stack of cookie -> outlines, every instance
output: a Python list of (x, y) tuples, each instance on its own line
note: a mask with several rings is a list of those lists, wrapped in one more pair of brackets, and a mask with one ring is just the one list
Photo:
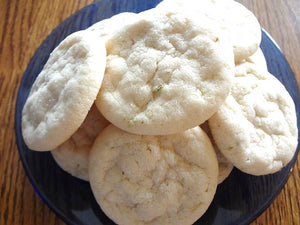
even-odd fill
[(230, 173), (233, 167), (253, 175), (262, 175), (277, 172), (289, 162), (296, 150), (298, 134), (294, 102), (282, 84), (268, 72), (263, 53), (259, 48), (261, 37), (260, 25), (254, 15), (240, 4), (232, 0), (164, 0), (156, 8), (140, 13), (122, 13), (97, 23), (85, 30), (71, 34), (53, 51), (46, 64), (34, 83), (23, 110), (22, 127), (24, 141), (30, 149), (38, 151), (51, 151), (54, 158), (63, 169), (74, 176), (90, 182), (93, 193), (102, 210), (117, 224), (192, 224), (204, 214), (213, 199), (217, 187)]

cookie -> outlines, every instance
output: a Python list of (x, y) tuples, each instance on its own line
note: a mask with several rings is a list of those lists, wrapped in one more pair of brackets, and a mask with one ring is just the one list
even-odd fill
[(96, 35), (100, 37), (106, 42), (109, 38), (112, 35), (121, 27), (123, 27), (127, 25), (125, 24), (129, 24), (136, 20), (138, 16), (137, 15), (136, 13), (128, 12), (124, 12), (115, 15), (111, 17), (100, 21), (87, 28), (87, 30), (91, 31)]
[(25, 143), (30, 149), (38, 151), (46, 151), (54, 149), (65, 141), (80, 127), (95, 99), (99, 91), (102, 81), (106, 63), (106, 51), (104, 43), (99, 37), (88, 31), (79, 31), (70, 35), (66, 38), (54, 49), (40, 74), (39, 74), (32, 87), (23, 109), (22, 114), (22, 132)]
[(102, 210), (116, 223), (121, 225), (165, 224), (192, 224), (204, 213), (210, 204), (216, 191), (218, 171), (218, 165), (215, 153), (208, 137), (198, 126), (185, 132), (172, 135), (158, 136), (137, 135), (123, 131), (113, 125), (109, 125), (98, 136), (91, 150), (89, 160), (89, 170), (90, 182), (93, 193)]
[(235, 61), (239, 62), (245, 59), (255, 53), (259, 46), (261, 41), (261, 27), (255, 15), (243, 5), (233, 0), (164, 0), (156, 7), (160, 10), (166, 10), (170, 12), (187, 10), (190, 14), (195, 13), (201, 19), (200, 15), (204, 16), (210, 20), (210, 23), (215, 23), (221, 29), (223, 34), (227, 37), (229, 42), (232, 44), (234, 52)]
[(221, 152), (217, 146), (217, 145), (214, 144), (214, 147), (217, 157), (219, 169), (218, 182), (218, 184), (220, 184), (228, 178), (232, 171), (234, 167), (233, 164), (228, 161)]
[(117, 127), (129, 132), (147, 135), (165, 135), (180, 132), (199, 125), (210, 117), (224, 101), (230, 90), (232, 79), (234, 75), (234, 64), (232, 48), (226, 41), (219, 37), (215, 29), (204, 19), (200, 20), (185, 13), (175, 13), (171, 14), (158, 11), (147, 11), (139, 14), (139, 20), (118, 30), (115, 34), (106, 41), (107, 57), (107, 65), (101, 89), (96, 100), (96, 105), (104, 116)]
[(56, 162), (62, 169), (70, 174), (75, 177), (88, 181), (88, 158), (90, 150), (95, 140), (98, 135), (105, 127), (109, 125), (109, 122), (104, 118), (95, 105), (93, 105), (84, 121), (77, 131), (65, 142), (59, 146), (55, 149), (51, 151), (52, 155)]
[(225, 102), (214, 115), (209, 120), (209, 125), (216, 143), (223, 155), (237, 168), (246, 173), (254, 175), (263, 175), (277, 172), (290, 162), (296, 150), (298, 134), (297, 121), (294, 102), (285, 88), (273, 75), (251, 63), (246, 62), (236, 67), (236, 72), (231, 93), (227, 98)]
[(258, 48), (258, 49), (254, 54), (250, 56), (245, 60), (244, 61), (255, 64), (255, 65), (259, 67), (263, 70), (268, 70), (266, 59), (261, 49), (262, 48)]
[(218, 164), (219, 171), (218, 176), (218, 184), (222, 183), (230, 174), (233, 169), (233, 167), (232, 163), (229, 162), (220, 151), (217, 145), (216, 145), (210, 130), (208, 123), (208, 121), (206, 121), (206, 122), (200, 125), (200, 126), (206, 133), (210, 139), (216, 153)]

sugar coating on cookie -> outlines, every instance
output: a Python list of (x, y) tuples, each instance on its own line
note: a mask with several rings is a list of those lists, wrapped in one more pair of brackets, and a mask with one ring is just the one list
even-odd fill
[(96, 97), (99, 91), (102, 81), (106, 63), (106, 51), (104, 43), (99, 37), (88, 31), (78, 31), (68, 36), (54, 49), (44, 67), (38, 76), (33, 85), (22, 112), (22, 132), (25, 143), (30, 149), (40, 151), (46, 151), (54, 149), (65, 141), (77, 130), (84, 120)]
[(208, 121), (207, 121), (200, 125), (200, 126), (206, 133), (210, 139), (211, 142), (216, 153), (218, 164), (219, 171), (218, 176), (218, 184), (222, 183), (225, 179), (229, 176), (233, 169), (233, 164), (226, 159), (219, 149), (217, 145), (216, 145), (210, 130), (208, 123)]
[(222, 30), (223, 34), (227, 37), (229, 42), (231, 42), (234, 51), (235, 61), (239, 62), (253, 54), (259, 47), (261, 40), (261, 27), (255, 15), (243, 5), (233, 0), (164, 0), (156, 7), (160, 10), (175, 11), (187, 11), (190, 13), (196, 13), (197, 16), (203, 15), (210, 20), (211, 23), (215, 23)]
[(129, 132), (148, 135), (160, 135), (176, 133), (196, 126), (203, 122), (211, 116), (223, 102), (230, 91), (231, 83), (234, 73), (234, 64), (232, 47), (218, 35), (216, 30), (211, 24), (207, 24), (205, 18), (200, 20), (185, 13), (167, 13), (150, 10), (139, 14), (138, 20), (120, 29), (106, 42), (107, 54), (107, 65), (101, 89), (96, 100), (96, 104), (104, 116), (116, 126)]
[(218, 165), (215, 153), (209, 139), (199, 126), (179, 134), (160, 136), (146, 136), (127, 133), (112, 125), (110, 125), (100, 133), (95, 142), (90, 153), (89, 164), (89, 172), (91, 188), (96, 199), (105, 214), (116, 223), (121, 225), (146, 224), (192, 224), (206, 211), (212, 200), (216, 190), (218, 171)]
[(255, 175), (263, 175), (277, 172), (291, 160), (296, 150), (298, 134), (295, 107), (293, 100), (283, 85), (271, 74), (265, 70), (261, 70), (255, 64), (247, 62), (236, 67), (236, 75), (232, 89), (230, 94), (214, 116), (209, 119), (209, 124), (215, 141), (221, 151), (224, 155), (232, 164), (243, 172)]
[(98, 135), (105, 127), (109, 125), (109, 122), (104, 118), (95, 105), (93, 105), (84, 121), (77, 131), (66, 141), (55, 149), (51, 151), (52, 155), (56, 162), (62, 169), (70, 174), (75, 177), (88, 181), (88, 158), (90, 150), (93, 144), (95, 139)]

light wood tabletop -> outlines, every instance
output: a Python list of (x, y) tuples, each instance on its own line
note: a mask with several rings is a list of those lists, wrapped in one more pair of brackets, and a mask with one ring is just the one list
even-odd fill
[[(14, 118), (16, 97), (20, 82), (27, 65), (38, 47), (54, 28), (73, 13), (94, 1), (90, 0), (46, 0), (42, 1), (36, 0), (27, 1), (17, 0), (0, 0), (0, 7), (0, 225), (23, 225), (52, 224), (59, 225), (65, 223), (58, 217), (42, 202), (34, 191), (24, 171), (17, 149), (14, 127)], [(274, 38), (282, 50), (295, 75), (299, 87), (300, 84), (300, 0), (237, 0), (242, 3), (256, 15), (263, 28)], [(300, 224), (300, 199), (299, 195), (300, 187), (300, 161), (299, 156), (295, 164), (286, 184), (275, 200), (252, 224), (257, 225), (295, 225)]]

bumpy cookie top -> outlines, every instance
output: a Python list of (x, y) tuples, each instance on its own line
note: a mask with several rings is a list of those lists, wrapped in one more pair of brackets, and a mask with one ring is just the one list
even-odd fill
[(99, 91), (102, 81), (106, 63), (106, 51), (104, 43), (100, 38), (89, 31), (80, 31), (70, 35), (59, 44), (53, 51), (43, 69), (35, 81), (23, 109), (22, 116), (22, 131), (24, 140), (28, 147), (33, 150), (42, 151), (52, 150), (65, 141), (77, 130), (85, 118)]
[(180, 11), (187, 10), (190, 14), (195, 13), (200, 19), (203, 15), (210, 20), (210, 23), (215, 23), (221, 30), (223, 34), (227, 37), (229, 42), (231, 42), (234, 51), (235, 61), (238, 62), (248, 57), (254, 53), (260, 45), (261, 39), (261, 28), (257, 19), (253, 13), (241, 4), (232, 0), (164, 0), (156, 7), (160, 10), (175, 11)]
[(209, 124), (216, 143), (223, 154), (234, 166), (247, 173), (255, 175), (262, 175), (277, 172), (291, 160), (296, 150), (298, 133), (295, 108), (294, 102), (284, 87), (273, 75), (251, 63), (246, 62), (236, 67), (236, 75), (231, 93), (215, 115), (209, 119)]
[(99, 134), (90, 153), (89, 168), (90, 182), (95, 198), (105, 213), (118, 224), (127, 225), (142, 224), (182, 224), (192, 224), (206, 211), (212, 200), (217, 187), (218, 165), (216, 156), (209, 139), (203, 130), (197, 127), (175, 135), (155, 136), (146, 136), (131, 134), (110, 125)]
[(115, 125), (124, 130), (135, 133), (153, 135), (170, 134), (183, 131), (198, 125), (210, 117), (224, 101), (230, 90), (232, 79), (234, 75), (234, 64), (232, 47), (218, 35), (217, 29), (205, 20), (194, 17), (185, 13), (166, 13), (154, 10), (141, 13), (138, 20), (119, 29), (106, 43), (107, 53), (107, 66), (102, 85), (96, 103), (103, 115)]

